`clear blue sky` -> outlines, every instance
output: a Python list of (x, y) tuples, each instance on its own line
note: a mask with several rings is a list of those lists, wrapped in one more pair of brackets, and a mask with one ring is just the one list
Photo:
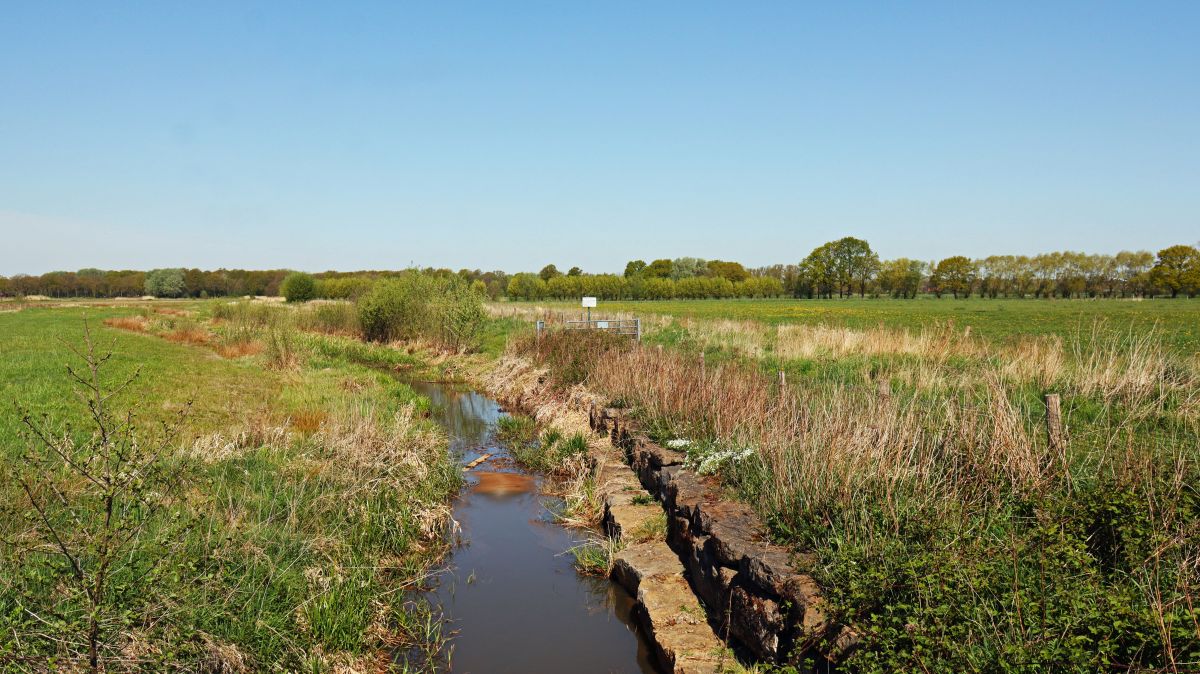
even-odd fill
[(546, 263), (618, 272), (627, 259), (689, 255), (759, 264), (797, 261), (824, 240), (847, 235), (866, 237), (883, 257), (1151, 249), (1200, 240), (1200, 2), (806, 3), (429, 3), (423, 8), (387, 3), (6, 3), (0, 24), (0, 275), (58, 269), (174, 266), (329, 269), (425, 266), (537, 269)]

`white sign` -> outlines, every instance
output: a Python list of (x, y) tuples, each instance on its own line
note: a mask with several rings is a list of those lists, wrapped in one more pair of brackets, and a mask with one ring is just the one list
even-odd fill
[(597, 301), (596, 297), (582, 297), (582, 308), (593, 308), (597, 306)]

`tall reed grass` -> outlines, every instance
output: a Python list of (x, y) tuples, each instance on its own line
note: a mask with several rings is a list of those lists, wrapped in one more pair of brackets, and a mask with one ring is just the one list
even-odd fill
[[(706, 362), (696, 351), (639, 347), (595, 336), (563, 332), (514, 340), (512, 350), (544, 366), (563, 384), (579, 384), (633, 409), (663, 442), (678, 438), (747, 459), (722, 464), (720, 479), (762, 510), (779, 538), (818, 555), (818, 575), (828, 586), (837, 610), (871, 637), (858, 662), (867, 670), (919, 669), (912, 648), (933, 648), (942, 667), (973, 669), (1037, 658), (1075, 672), (1118, 661), (1142, 667), (1173, 666), (1200, 659), (1200, 629), (1191, 610), (1200, 596), (1200, 427), (1195, 416), (1198, 381), (1193, 365), (1146, 335), (1120, 335), (1098, 329), (1065, 346), (1056, 338), (1030, 338), (1013, 347), (993, 347), (949, 327), (910, 333), (788, 327), (777, 329), (773, 353), (803, 359), (895, 354), (858, 378), (839, 380), (797, 378), (784, 384), (755, 357)], [(1051, 390), (1063, 393), (1067, 420), (1064, 444), (1050, 443), (1040, 394)], [(753, 354), (745, 335), (770, 336), (766, 328), (725, 323), (701, 332), (701, 340), (725, 334), (735, 352)], [(1041, 616), (1013, 615), (1019, 601)], [(1070, 592), (1047, 592), (1046, 583), (1057, 583)]]

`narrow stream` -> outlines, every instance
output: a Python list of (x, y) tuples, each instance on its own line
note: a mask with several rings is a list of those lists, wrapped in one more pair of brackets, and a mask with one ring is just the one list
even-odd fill
[(454, 503), (454, 516), (462, 528), (463, 545), (456, 548), (429, 599), (445, 613), (447, 631), (452, 633), (450, 667), (457, 674), (570, 672), (593, 673), (656, 672), (649, 648), (630, 618), (634, 598), (610, 580), (580, 576), (574, 569), (572, 556), (566, 551), (586, 538), (586, 532), (558, 526), (551, 513), (561, 502), (538, 492), (543, 477), (524, 471), (495, 439), (495, 422), (503, 415), (499, 403), (475, 392), (458, 391), (446, 384), (412, 383), (415, 389), (432, 400), (435, 417), (450, 433), (450, 452), (464, 464), (486, 452), (496, 455), (466, 474), (467, 485)]

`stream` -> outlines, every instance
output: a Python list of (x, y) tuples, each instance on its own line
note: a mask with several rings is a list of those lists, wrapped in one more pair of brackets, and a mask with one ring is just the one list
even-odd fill
[(539, 492), (544, 478), (520, 468), (495, 438), (495, 422), (504, 414), (496, 401), (477, 393), (435, 383), (411, 383), (414, 389), (432, 401), (433, 416), (450, 435), (450, 453), (464, 464), (487, 452), (495, 456), (465, 474), (466, 484), (454, 503), (454, 517), (462, 527), (462, 544), (455, 548), (426, 598), (443, 613), (450, 639), (449, 668), (457, 674), (482, 674), (496, 672), (552, 673), (557, 672), (599, 673), (655, 672), (651, 650), (630, 616), (635, 599), (608, 578), (585, 577), (576, 572), (569, 549), (585, 540), (590, 532), (559, 526), (551, 513), (562, 501)]

